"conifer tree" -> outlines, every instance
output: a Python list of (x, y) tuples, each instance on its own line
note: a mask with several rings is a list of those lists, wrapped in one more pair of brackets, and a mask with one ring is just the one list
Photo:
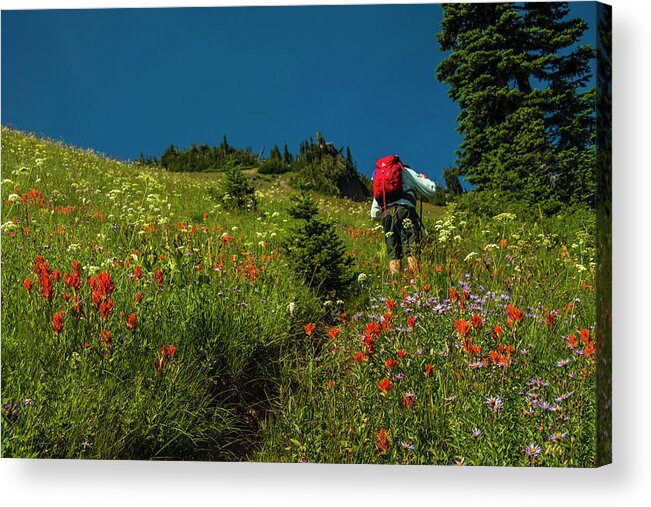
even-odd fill
[(592, 92), (583, 90), (589, 78), (589, 62), (593, 51), (588, 47), (574, 47), (586, 28), (585, 22), (577, 19), (565, 21), (568, 11), (567, 3), (446, 4), (440, 32), (437, 36), (441, 49), (451, 53), (437, 67), (437, 79), (450, 85), (449, 95), (460, 107), (458, 129), (462, 136), (457, 162), (460, 171), (477, 190), (507, 201), (517, 198), (529, 203), (543, 203), (547, 211), (554, 211), (563, 202), (589, 202), (594, 173), (592, 155)]
[(281, 161), (282, 157), (278, 146), (274, 145), (271, 149), (269, 159), (272, 160), (277, 161)]
[(283, 155), (282, 159), (284, 163), (288, 165), (292, 163), (293, 161), (293, 157), (288, 148), (288, 146), (286, 142), (285, 141), (283, 148)]

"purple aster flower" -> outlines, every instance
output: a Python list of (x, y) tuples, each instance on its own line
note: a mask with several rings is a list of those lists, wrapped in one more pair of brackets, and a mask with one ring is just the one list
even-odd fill
[(501, 397), (490, 396), (485, 399), (485, 402), (493, 412), (497, 413), (499, 410), (503, 408), (503, 403)]
[(444, 398), (445, 401), (454, 401), (458, 396), (456, 395), (455, 395), (448, 397)]
[(528, 383), (528, 384), (533, 390), (537, 390), (541, 387), (545, 387), (548, 386), (548, 382), (543, 379), (539, 378), (532, 378)]
[(397, 443), (404, 449), (411, 450), (415, 450), (415, 447), (416, 446), (405, 443), (400, 440), (398, 440)]
[(453, 460), (451, 464), (457, 466), (466, 466), (464, 457), (459, 458), (461, 459), (456, 458)]
[(566, 359), (560, 360), (556, 362), (555, 366), (558, 368), (561, 368), (567, 366), (571, 361), (570, 357)]
[(542, 451), (541, 447), (538, 445), (531, 443), (526, 447), (524, 448), (524, 452), (527, 457), (531, 459), (535, 459)]
[(563, 393), (563, 394), (554, 400), (557, 402), (561, 402), (566, 400), (571, 397), (574, 393), (573, 391), (571, 392)]
[(556, 433), (550, 434), (548, 439), (551, 441), (560, 441), (566, 438), (567, 434), (568, 433), (562, 433), (558, 432)]
[(472, 430), (472, 436), (476, 438), (477, 437), (481, 435), (481, 430), (477, 428), (476, 428)]

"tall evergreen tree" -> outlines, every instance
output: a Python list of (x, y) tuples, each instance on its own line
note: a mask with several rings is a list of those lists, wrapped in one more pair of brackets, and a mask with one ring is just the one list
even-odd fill
[(445, 168), (443, 171), (443, 175), (447, 192), (452, 195), (460, 195), (463, 193), (463, 189), (459, 180), (458, 174), (458, 170), (454, 168)]
[(285, 142), (283, 146), (283, 156), (282, 158), (284, 163), (288, 165), (292, 163), (293, 161), (293, 157), (290, 151), (289, 151), (287, 143)]
[(486, 191), (505, 200), (519, 198), (532, 203), (545, 203), (549, 212), (567, 199), (584, 200), (589, 194), (590, 171), (594, 166), (591, 160), (591, 94), (580, 91), (589, 78), (590, 48), (573, 48), (587, 26), (580, 20), (563, 21), (568, 12), (567, 4), (555, 3), (497, 4), (445, 4), (441, 31), (437, 36), (441, 49), (451, 53), (437, 67), (436, 73), (439, 80), (450, 85), (449, 96), (461, 106), (457, 127), (462, 136), (457, 162), (460, 171), (479, 192)]
[(353, 168), (355, 168), (355, 166), (352, 155), (350, 149), (350, 147), (347, 147), (346, 150), (346, 160), (349, 166)]
[(282, 157), (278, 146), (274, 144), (270, 151), (270, 155), (268, 159), (276, 161), (281, 161)]

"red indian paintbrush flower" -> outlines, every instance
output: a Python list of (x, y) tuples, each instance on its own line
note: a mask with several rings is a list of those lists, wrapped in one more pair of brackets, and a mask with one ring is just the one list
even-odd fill
[(382, 452), (386, 452), (390, 447), (390, 443), (388, 439), (389, 435), (384, 428), (381, 428), (377, 435), (376, 447)]
[(407, 392), (403, 397), (403, 403), (406, 408), (408, 408), (414, 403), (415, 399), (415, 394), (411, 393), (412, 392)]
[(142, 294), (139, 292), (137, 292), (135, 296), (136, 303), (140, 304), (143, 298)]
[(493, 329), (492, 334), (493, 338), (498, 339), (503, 333), (503, 332), (499, 324), (497, 324)]
[(553, 327), (554, 319), (555, 318), (554, 314), (550, 312), (550, 313), (547, 314), (546, 318), (546, 322), (547, 326), (551, 329)]
[(431, 364), (427, 364), (425, 370), (425, 375), (426, 377), (430, 377), (433, 376), (434, 372), (434, 366)]
[(367, 356), (364, 355), (361, 351), (357, 351), (353, 359), (356, 363), (360, 363), (365, 361), (367, 360)]
[(316, 329), (316, 327), (313, 323), (309, 323), (305, 325), (304, 329), (305, 333), (309, 336), (311, 336), (312, 332)]
[(23, 285), (26, 291), (29, 292), (30, 292), (33, 285), (33, 283), (31, 279), (25, 279), (23, 283)]
[(455, 323), (456, 328), (462, 338), (466, 338), (469, 334), (470, 330), (470, 325), (467, 321), (463, 319), (458, 319)]
[(49, 269), (49, 265), (45, 261), (43, 257), (39, 255), (36, 259), (34, 268), (34, 272), (37, 276), (38, 283), (41, 289), (41, 294), (43, 299), (51, 300), (53, 296), (53, 287)]
[(449, 291), (449, 298), (452, 302), (456, 302), (458, 299), (458, 295), (454, 287), (451, 287)]
[(140, 266), (138, 265), (136, 265), (134, 269), (134, 278), (136, 281), (140, 281), (142, 277), (142, 270)]
[(381, 322), (382, 330), (387, 331), (391, 330), (391, 323), (392, 315), (389, 311), (382, 316)]
[(595, 350), (594, 341), (590, 341), (587, 345), (584, 350), (584, 355), (586, 356), (592, 356)]
[(374, 351), (374, 337), (371, 335), (365, 335), (363, 341), (366, 351), (368, 354), (372, 354)]
[(52, 326), (55, 333), (58, 334), (62, 331), (64, 322), (63, 319), (65, 312), (66, 311), (62, 310), (61, 311), (54, 314)]
[(335, 339), (339, 336), (340, 332), (338, 328), (334, 327), (330, 329), (328, 334), (331, 339)]
[(385, 361), (385, 366), (390, 369), (391, 369), (395, 368), (396, 364), (397, 364), (395, 360), (391, 358)]
[(64, 284), (69, 288), (75, 290), (79, 288), (81, 283), (80, 278), (78, 272), (73, 271), (72, 274), (66, 272), (64, 275)]
[(416, 324), (416, 320), (413, 316), (409, 316), (407, 320), (407, 324), (409, 328), (413, 329), (414, 328)]
[(380, 324), (376, 322), (368, 322), (365, 327), (364, 334), (368, 336), (378, 337), (381, 333), (382, 328)]
[(114, 282), (112, 281), (108, 272), (105, 270), (95, 277), (90, 277), (89, 281), (89, 285), (91, 289), (93, 302), (97, 308), (100, 304), (100, 303), (107, 300), (114, 289)]
[(164, 277), (163, 273), (161, 269), (158, 269), (155, 274), (155, 278), (156, 282), (159, 287), (163, 284), (164, 278)]
[(402, 349), (401, 349), (397, 351), (397, 354), (400, 359), (404, 359), (404, 358), (406, 355), (406, 351)]
[(471, 318), (471, 322), (472, 326), (478, 329), (481, 329), (483, 322), (481, 316), (478, 314), (473, 314)]
[(574, 334), (570, 334), (568, 337), (568, 347), (574, 349), (577, 345), (577, 340), (575, 335)]
[(34, 275), (35, 273), (38, 277), (42, 271), (42, 267), (46, 265), (46, 270), (49, 270), (49, 268), (45, 262), (44, 258), (40, 255), (38, 255), (35, 260), (34, 271)]
[(507, 312), (512, 322), (522, 322), (523, 320), (523, 314), (522, 310), (519, 310), (515, 308), (512, 304), (508, 304), (507, 307)]
[(155, 360), (154, 366), (157, 373), (162, 373), (164, 369), (166, 364), (170, 363), (174, 356), (176, 350), (176, 346), (172, 345), (167, 346), (163, 344), (160, 350), (158, 359)]
[(107, 320), (114, 306), (113, 301), (114, 300), (110, 299), (106, 302), (101, 302), (99, 308), (99, 313), (102, 320), (103, 321)]
[(588, 344), (590, 341), (589, 331), (587, 329), (583, 328), (580, 333), (580, 339), (583, 344)]
[(386, 303), (387, 309), (390, 313), (396, 306), (396, 303), (392, 300), (391, 299), (387, 299)]
[(130, 330), (134, 330), (137, 326), (137, 319), (135, 314), (131, 313), (127, 320), (127, 328)]
[(102, 330), (101, 333), (101, 341), (102, 343), (107, 349), (111, 347), (112, 343), (112, 336), (110, 332), (106, 330)]
[(385, 378), (380, 381), (378, 385), (382, 393), (385, 394), (393, 388), (393, 384), (392, 383), (388, 378)]

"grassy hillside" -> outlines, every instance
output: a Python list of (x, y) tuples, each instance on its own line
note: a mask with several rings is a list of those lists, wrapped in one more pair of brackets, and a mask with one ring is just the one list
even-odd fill
[(2, 128), (2, 456), (113, 459), (175, 459), (503, 465), (592, 466), (596, 456), (594, 379), (595, 361), (600, 345), (595, 327), (593, 218), (587, 213), (553, 217), (500, 215), (487, 219), (426, 205), (423, 219), (429, 233), (424, 242), (420, 274), (389, 282), (381, 228), (369, 219), (369, 204), (315, 195), (320, 215), (333, 222), (355, 274), (354, 289), (346, 300), (318, 297), (289, 259), (288, 246), (296, 234), (297, 220), (289, 214), (291, 187), (283, 177), (253, 174), (258, 206), (254, 212), (230, 211), (219, 198), (219, 173), (174, 173), (130, 165)]

